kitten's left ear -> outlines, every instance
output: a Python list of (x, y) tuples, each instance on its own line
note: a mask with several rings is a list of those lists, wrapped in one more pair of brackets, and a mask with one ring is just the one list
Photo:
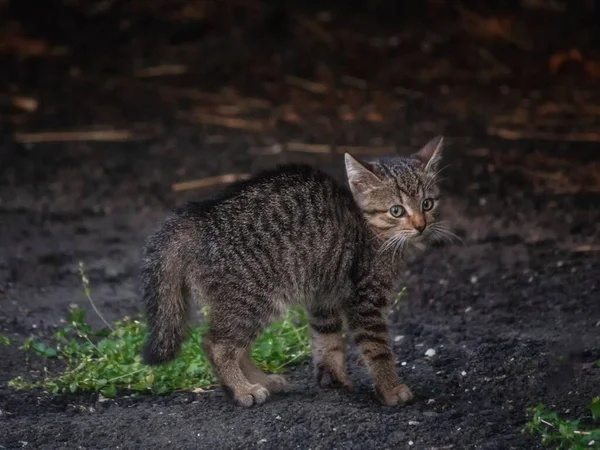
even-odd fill
[(351, 156), (350, 154), (346, 153), (345, 156), (345, 163), (346, 171), (350, 188), (356, 198), (360, 199), (374, 187), (381, 184), (381, 180), (371, 171), (368, 163), (361, 163)]
[(444, 140), (443, 136), (437, 136), (432, 139), (422, 148), (414, 155), (417, 159), (421, 160), (425, 166), (425, 171), (431, 171), (436, 170), (438, 164), (441, 159), (442, 155), (443, 142)]

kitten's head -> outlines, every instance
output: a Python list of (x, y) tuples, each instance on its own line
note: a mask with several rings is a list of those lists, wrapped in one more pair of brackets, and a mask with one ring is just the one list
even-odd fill
[(440, 194), (436, 181), (444, 137), (438, 136), (430, 141), (418, 152), (408, 157), (396, 157), (384, 158), (368, 162), (360, 162), (348, 154), (345, 155), (345, 164), (350, 188), (357, 203), (363, 212), (373, 232), (383, 240), (403, 247), (406, 242), (418, 243), (436, 235), (436, 221)]

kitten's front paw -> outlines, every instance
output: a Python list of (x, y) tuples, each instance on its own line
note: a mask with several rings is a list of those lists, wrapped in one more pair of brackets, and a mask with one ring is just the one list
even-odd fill
[(410, 389), (405, 384), (400, 384), (389, 390), (385, 392), (377, 391), (379, 399), (383, 404), (391, 406), (401, 404), (399, 405), (403, 405), (409, 402), (413, 399), (413, 395)]
[(316, 370), (316, 377), (318, 385), (322, 388), (329, 388), (338, 389), (343, 388), (349, 390), (353, 390), (353, 384), (346, 378), (345, 374), (338, 372), (336, 375), (335, 371), (328, 367), (319, 365)]
[(251, 407), (256, 404), (257, 405), (263, 404), (269, 396), (269, 390), (259, 384), (254, 384), (249, 391), (245, 392), (241, 392), (234, 394), (234, 399), (237, 404), (241, 406), (247, 407)]

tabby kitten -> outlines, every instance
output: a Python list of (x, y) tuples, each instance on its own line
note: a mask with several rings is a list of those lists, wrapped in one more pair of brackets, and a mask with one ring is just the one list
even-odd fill
[(317, 382), (322, 386), (352, 388), (345, 374), (345, 353), (342, 330), (345, 321), (373, 379), (379, 399), (386, 405), (404, 404), (413, 398), (410, 389), (399, 381), (386, 325), (386, 309), (397, 285), (402, 253), (408, 244), (427, 241), (443, 232), (436, 221), (439, 193), (436, 183), (436, 168), (441, 157), (442, 137), (437, 137), (409, 158), (394, 157), (361, 163), (346, 153), (345, 160), (350, 192), (323, 172), (304, 165), (283, 166), (231, 186), (214, 199), (187, 205), (175, 211), (147, 241), (144, 251), (142, 270), (142, 287), (149, 328), (149, 336), (144, 349), (144, 359), (149, 364), (161, 364), (176, 358), (186, 335), (191, 299), (209, 305), (209, 330), (203, 339), (204, 350), (221, 384), (237, 403), (247, 407), (265, 402), (269, 395), (283, 390), (286, 383), (282, 376), (265, 374), (251, 359), (251, 345), (270, 322), (284, 314), (287, 305), (300, 304), (308, 311), (312, 336), (312, 349)]

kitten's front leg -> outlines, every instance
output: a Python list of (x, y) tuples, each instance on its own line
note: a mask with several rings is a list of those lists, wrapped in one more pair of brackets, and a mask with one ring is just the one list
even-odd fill
[(401, 383), (396, 372), (394, 357), (389, 336), (386, 319), (381, 308), (376, 307), (372, 301), (365, 298), (358, 303), (351, 307), (347, 314), (349, 328), (353, 335), (354, 341), (359, 347), (366, 365), (373, 379), (377, 394), (382, 403), (390, 405), (404, 404), (412, 400), (413, 395), (408, 387)]
[(314, 308), (309, 313), (309, 322), (311, 327), (312, 339), (312, 350), (317, 382), (320, 387), (328, 387), (352, 389), (352, 384), (347, 378), (345, 372), (345, 350), (342, 332), (343, 321), (339, 312)]

